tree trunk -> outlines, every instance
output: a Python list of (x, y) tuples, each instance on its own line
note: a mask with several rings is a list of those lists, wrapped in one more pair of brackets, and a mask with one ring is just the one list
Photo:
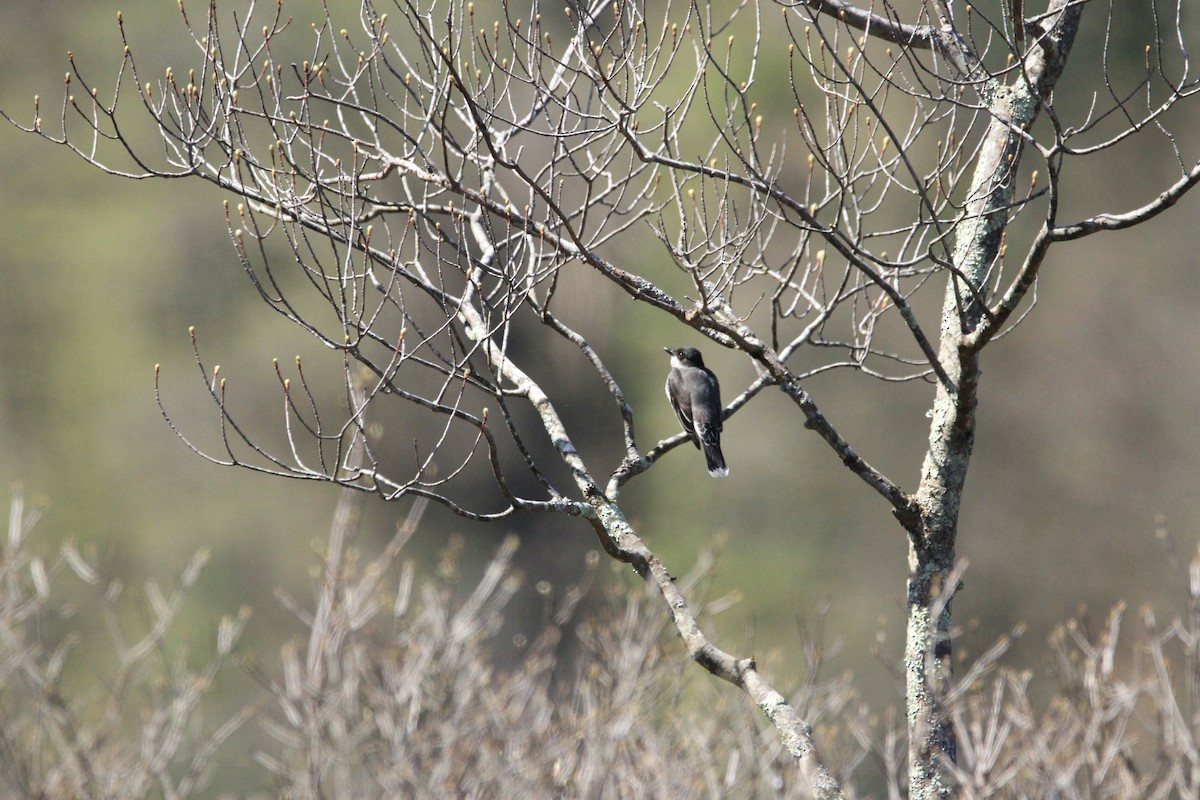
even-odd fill
[(985, 295), (988, 275), (997, 263), (1013, 197), (1013, 180), (1019, 167), (1024, 131), (1029, 129), (1061, 73), (1078, 27), (1081, 6), (1055, 0), (1053, 12), (1033, 39), (1023, 73), (1006, 86), (999, 78), (988, 78), (978, 89), (991, 117), (967, 197), (964, 219), (958, 225), (953, 256), (955, 270), (948, 282), (942, 314), (939, 359), (953, 386), (938, 385), (932, 412), (929, 442), (917, 495), (919, 522), (909, 530), (908, 625), (905, 656), (910, 798), (947, 798), (952, 789), (948, 766), (956, 760), (956, 738), (943, 703), (952, 678), (951, 599), (956, 588), (954, 568), (956, 536), (963, 489), (974, 442), (976, 400), (979, 377), (979, 351), (988, 340), (975, 335), (988, 318)]

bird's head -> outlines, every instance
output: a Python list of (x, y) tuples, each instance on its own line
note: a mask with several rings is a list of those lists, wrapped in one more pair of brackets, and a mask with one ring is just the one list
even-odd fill
[(687, 366), (703, 368), (704, 364), (701, 354), (696, 348), (688, 347), (674, 348), (664, 347), (663, 349), (672, 356), (672, 362), (673, 366)]

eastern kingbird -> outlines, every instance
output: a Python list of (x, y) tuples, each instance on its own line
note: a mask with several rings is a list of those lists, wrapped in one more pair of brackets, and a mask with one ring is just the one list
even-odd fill
[(705, 367), (701, 354), (694, 347), (664, 348), (671, 356), (671, 368), (665, 387), (668, 398), (684, 429), (697, 448), (703, 449), (709, 474), (714, 477), (727, 477), (728, 471), (720, 446), (720, 437), (722, 430), (722, 406), (718, 381), (714, 373)]

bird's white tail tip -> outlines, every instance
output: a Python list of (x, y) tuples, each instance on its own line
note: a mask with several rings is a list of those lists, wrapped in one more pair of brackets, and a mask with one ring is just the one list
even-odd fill
[(729, 475), (729, 471), (728, 468), (722, 467), (723, 468), (710, 469), (709, 472), (710, 476), (715, 477), (725, 477)]

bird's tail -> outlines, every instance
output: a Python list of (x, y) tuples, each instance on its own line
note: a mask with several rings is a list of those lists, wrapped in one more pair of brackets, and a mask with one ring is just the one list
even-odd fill
[(719, 442), (705, 442), (703, 448), (706, 457), (708, 473), (713, 477), (724, 477), (729, 474)]

